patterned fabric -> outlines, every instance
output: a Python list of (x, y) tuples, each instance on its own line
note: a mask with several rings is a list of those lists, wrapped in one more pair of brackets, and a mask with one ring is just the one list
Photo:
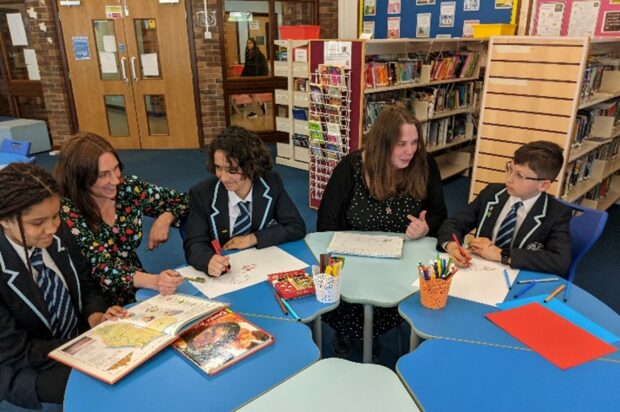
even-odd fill
[(79, 210), (67, 199), (63, 199), (63, 205), (61, 209), (61, 216), (75, 237), (83, 254), (90, 263), (94, 277), (98, 280), (106, 297), (114, 304), (124, 305), (135, 301), (135, 289), (133, 285), (133, 276), (136, 271), (145, 271), (136, 251), (142, 240), (142, 219), (144, 214), (155, 218), (165, 212), (171, 212), (178, 219), (187, 215), (189, 208), (189, 199), (185, 193), (165, 188), (148, 183), (135, 176), (126, 176), (118, 187), (116, 211), (116, 221), (112, 227), (102, 222), (100, 233), (95, 233), (89, 228)]
[(44, 300), (47, 304), (51, 329), (54, 336), (61, 339), (69, 339), (77, 335), (77, 325), (78, 321), (76, 313), (67, 288), (56, 272), (48, 267), (44, 264), (41, 249), (35, 248), (31, 257), (32, 266), (38, 273), (38, 277), (37, 282), (41, 290)]
[(251, 201), (240, 201), (237, 203), (240, 212), (235, 221), (232, 234), (233, 238), (235, 236), (244, 235), (249, 233), (251, 228), (251, 216), (250, 212), (251, 208)]
[(496, 246), (502, 249), (510, 246), (514, 237), (515, 230), (517, 218), (517, 211), (523, 202), (519, 201), (514, 203), (510, 210), (501, 224), (498, 230), (497, 235), (495, 241)]

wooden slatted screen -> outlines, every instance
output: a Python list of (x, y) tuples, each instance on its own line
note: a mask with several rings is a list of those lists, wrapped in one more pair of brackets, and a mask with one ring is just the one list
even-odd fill
[[(553, 141), (563, 147), (566, 166), (579, 98), (582, 77), (588, 54), (588, 38), (495, 37), (490, 39), (475, 159), (469, 198), (473, 200), (489, 183), (505, 182), (505, 165), (512, 157), (515, 150), (523, 144), (538, 140)], [(563, 169), (549, 191), (553, 195), (559, 195), (564, 175)]]

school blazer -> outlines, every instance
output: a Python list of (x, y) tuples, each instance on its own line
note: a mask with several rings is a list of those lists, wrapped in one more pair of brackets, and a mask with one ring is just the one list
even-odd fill
[[(217, 239), (222, 246), (231, 238), (229, 231), (230, 223), (228, 209), (228, 192), (220, 181), (213, 176), (190, 189), (190, 210), (184, 244), (185, 257), (188, 263), (198, 270), (207, 272), (208, 263), (214, 254), (211, 244), (212, 240)], [(296, 207), (288, 195), (278, 174), (273, 170), (253, 182), (252, 197), (252, 223), (251, 232), (255, 234), (257, 239), (257, 248), (263, 248), (303, 238), (306, 232), (305, 224)]]
[[(29, 408), (40, 408), (36, 388), (37, 372), (56, 364), (46, 355), (66, 341), (53, 338), (47, 318), (49, 312), (38, 287), (22, 260), (7, 239), (4, 233), (0, 230), (0, 399)], [(68, 229), (62, 224), (51, 245), (47, 250), (63, 275), (79, 319), (78, 326), (80, 333), (88, 329), (87, 317), (96, 312), (105, 312), (107, 305), (97, 286), (92, 281), (89, 267), (82, 257)]]
[[(572, 215), (572, 210), (544, 191), (533, 206), (523, 222), (515, 236), (511, 251), (511, 267), (555, 274), (565, 277), (571, 262), (571, 241), (569, 227), (569, 222)], [(505, 185), (501, 184), (491, 184), (484, 189), (475, 200), (460, 211), (445, 221), (440, 228), (438, 236), (438, 249), (445, 242), (451, 241), (453, 232), (461, 239), (474, 228), (477, 237), (486, 237), (492, 240), (492, 232), (501, 211), (509, 197)]]

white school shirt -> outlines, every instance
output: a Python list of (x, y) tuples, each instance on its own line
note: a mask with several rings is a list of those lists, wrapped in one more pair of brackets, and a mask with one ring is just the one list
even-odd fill
[(229, 232), (232, 238), (233, 229), (237, 216), (241, 214), (238, 203), (242, 201), (246, 202), (249, 201), (250, 203), (249, 209), (250, 215), (250, 223), (252, 220), (252, 206), (251, 204), (253, 188), (251, 188), (249, 192), (244, 199), (241, 199), (236, 193), (232, 191), (228, 191), (228, 201), (229, 223)]
[(538, 199), (542, 193), (538, 193), (537, 195), (527, 200), (523, 200), (519, 198), (514, 196), (510, 196), (506, 202), (502, 210), (499, 215), (492, 232), (492, 241), (495, 242), (500, 226), (514, 204), (519, 201), (523, 203), (521, 207), (517, 210), (517, 216), (514, 234), (515, 235), (531, 209)]
[[(42, 256), (44, 265), (54, 271), (60, 278), (65, 286), (66, 288), (67, 284), (65, 280), (63, 275), (49, 254), (46, 249), (42, 249)], [(18, 255), (23, 262), (25, 267), (27, 268), (28, 264), (23, 246), (19, 245), (13, 241), (10, 237), (5, 235), (6, 238), (14, 249), (15, 249)], [(37, 282), (39, 273), (33, 266), (32, 268), (32, 272), (35, 282)], [(29, 256), (32, 256), (33, 249), (29, 249)]]

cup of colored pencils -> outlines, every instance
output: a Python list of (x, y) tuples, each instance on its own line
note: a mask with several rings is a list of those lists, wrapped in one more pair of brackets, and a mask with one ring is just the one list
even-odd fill
[(320, 264), (313, 276), (314, 280), (316, 299), (322, 303), (332, 303), (336, 302), (340, 299), (341, 281), (341, 271), (344, 264), (344, 258), (332, 257), (326, 254), (320, 256)]
[(454, 275), (458, 270), (451, 261), (437, 257), (437, 260), (431, 260), (428, 265), (424, 265), (419, 261), (418, 270), (420, 282), (420, 300), (422, 305), (427, 308), (435, 310), (444, 308), (447, 303), (449, 290), (452, 279)]

